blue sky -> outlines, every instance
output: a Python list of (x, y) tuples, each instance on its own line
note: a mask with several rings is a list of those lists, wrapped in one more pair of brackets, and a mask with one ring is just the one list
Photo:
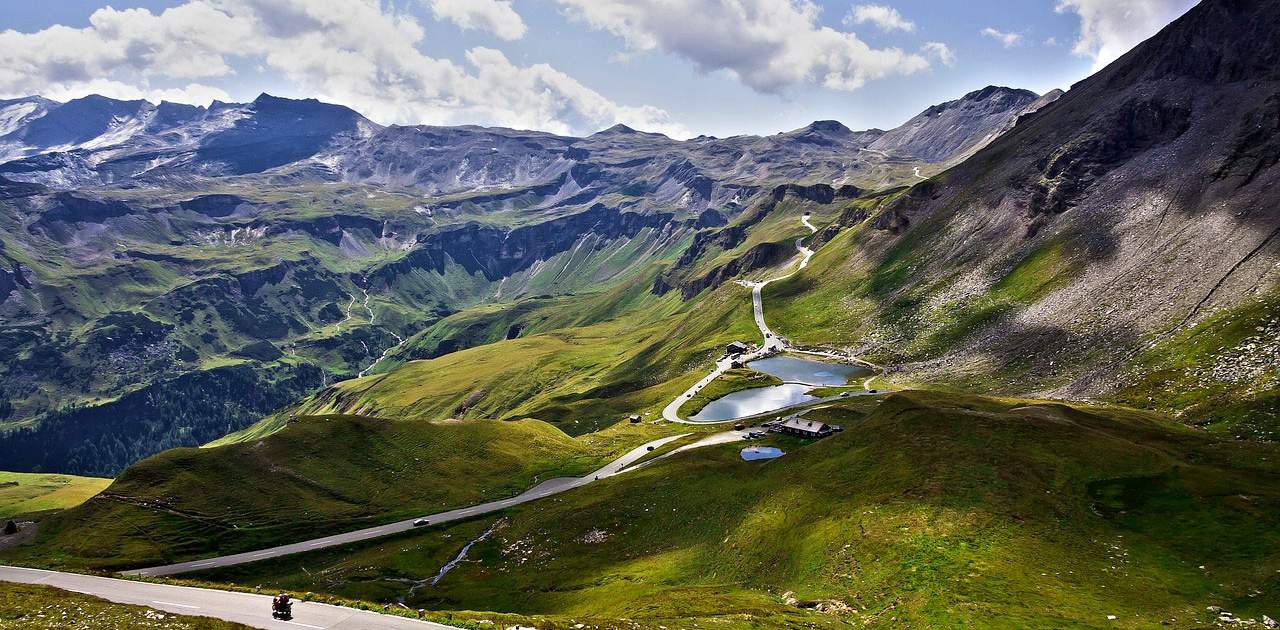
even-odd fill
[(52, 3), (0, 2), (0, 98), (39, 93), (62, 100), (93, 92), (115, 96), (207, 103), (211, 99), (249, 100), (261, 92), (294, 97), (315, 97), (352, 106), (380, 123), (493, 124), (583, 134), (619, 122), (680, 136), (778, 133), (818, 119), (837, 119), (854, 128), (893, 127), (928, 106), (993, 83), (1042, 91), (1070, 86), (1184, 12), (1194, 0), (855, 0), (851, 2), (794, 0), (114, 0), (60, 0)]

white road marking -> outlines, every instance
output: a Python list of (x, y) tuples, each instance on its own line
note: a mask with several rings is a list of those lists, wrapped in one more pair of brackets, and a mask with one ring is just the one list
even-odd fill
[(272, 552), (267, 551), (269, 552), (263, 552), (255, 554), (251, 557), (257, 558), (271, 555)]
[(324, 630), (324, 627), (297, 622), (291, 621), (283, 621), (283, 623), (305, 627), (312, 628), (319, 630)]
[(152, 604), (157, 604), (192, 609), (198, 609), (199, 606), (178, 603), (156, 600), (152, 600)]

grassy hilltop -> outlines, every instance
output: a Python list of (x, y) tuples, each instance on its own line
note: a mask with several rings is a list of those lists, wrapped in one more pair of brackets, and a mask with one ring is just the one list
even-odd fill
[(65, 509), (81, 504), (107, 487), (112, 481), (107, 479), (68, 475), (0, 472), (0, 520), (17, 515)]
[(37, 546), (16, 549), (52, 566), (110, 569), (170, 562), (216, 552), (229, 553), (348, 530), (515, 494), (533, 484), (535, 479), (583, 472), (596, 462), (589, 449), (548, 424), (532, 420), (499, 424), (486, 421), (398, 422), (358, 416), (315, 416), (302, 418), (266, 439), (210, 449), (173, 449), (131, 467), (101, 495), (42, 524)]

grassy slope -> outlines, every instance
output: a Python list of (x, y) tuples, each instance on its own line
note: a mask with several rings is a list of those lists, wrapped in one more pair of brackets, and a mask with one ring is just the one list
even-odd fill
[(110, 479), (54, 474), (37, 474), (0, 472), (0, 519), (22, 514), (64, 509), (79, 505), (104, 489), (111, 483)]
[[(875, 316), (880, 300), (876, 293), (883, 281), (877, 282), (876, 277), (895, 277), (890, 265), (884, 265), (878, 276), (872, 277), (878, 265), (864, 250), (868, 227), (863, 223), (845, 229), (817, 250), (808, 267), (783, 281), (772, 283), (765, 289), (766, 311), (771, 326), (798, 342), (814, 344), (829, 343), (851, 343), (865, 340), (878, 322)], [(897, 195), (886, 195), (858, 201), (864, 210), (873, 214)], [(823, 223), (814, 223), (822, 229)]]
[(1273, 295), (1216, 313), (1197, 324), (1155, 344), (1137, 357), (1135, 367), (1112, 396), (1116, 400), (1135, 406), (1177, 413), (1185, 420), (1214, 432), (1273, 441), (1280, 440), (1280, 340), (1280, 295)]
[[(699, 277), (763, 244), (770, 243), (780, 244), (784, 250), (790, 250), (795, 239), (810, 234), (799, 220), (806, 211), (811, 213), (810, 220), (816, 225), (821, 225), (834, 219), (849, 201), (839, 200), (830, 204), (821, 204), (788, 196), (776, 204), (763, 218), (749, 227), (746, 236), (741, 243), (729, 249), (712, 246), (684, 273), (688, 278)], [(762, 199), (757, 206), (748, 208), (727, 227), (743, 224), (754, 218), (758, 212), (763, 211), (758, 205), (769, 203)]]
[(209, 618), (180, 615), (154, 610), (146, 607), (113, 603), (99, 598), (45, 586), (0, 582), (0, 628), (21, 628), (25, 630), (69, 630), (75, 628), (110, 628), (114, 630), (164, 629), (169, 630), (233, 630), (248, 629), (243, 625)]
[(451, 314), (408, 339), (402, 347), (377, 366), (376, 372), (387, 372), (412, 359), (431, 358), (459, 350), (497, 342), (513, 336), (527, 336), (534, 333), (595, 324), (617, 318), (633, 310), (651, 306), (659, 300), (649, 290), (660, 267), (653, 265), (605, 289), (571, 295), (548, 297), (542, 296), (501, 303), (479, 305)]
[[(996, 322), (1042, 300), (1084, 272), (1081, 245), (1062, 235), (1045, 240), (1001, 275), (978, 298), (959, 301), (941, 299), (966, 270), (942, 270), (930, 265), (929, 227), (918, 227), (886, 249), (871, 242), (882, 237), (864, 223), (844, 230), (816, 253), (807, 269), (786, 280), (769, 285), (763, 294), (771, 327), (802, 344), (850, 345), (866, 349), (865, 357), (890, 365), (934, 359), (963, 348), (966, 342)], [(1123, 381), (1108, 399), (1179, 416), (1214, 431), (1273, 440), (1280, 435), (1280, 349), (1267, 338), (1280, 334), (1280, 297), (1273, 293), (1208, 317), (1195, 326), (1170, 337), (1143, 339), (1146, 350), (1135, 356), (1114, 357), (1099, 355), (1083, 343), (1065, 350), (1069, 356), (1054, 369), (1025, 360), (988, 357), (981, 369), (944, 372), (947, 387), (970, 391), (1000, 392), (1046, 390), (1061, 386), (1091, 367), (1133, 362)], [(1250, 370), (1230, 370), (1231, 364), (1249, 364)], [(1204, 368), (1214, 365), (1227, 367), (1214, 373)], [(873, 216), (877, 207), (866, 199)]]
[(539, 421), (393, 421), (354, 416), (304, 417), (266, 439), (212, 449), (173, 449), (131, 467), (98, 498), (55, 516), (42, 526), (35, 546), (13, 550), (14, 556), (53, 566), (110, 568), (169, 562), (215, 552), (235, 552), (317, 536), (511, 495), (532, 486), (536, 479), (582, 472), (598, 461), (586, 445)]
[[(41, 303), (61, 305), (52, 328), (81, 337), (96, 324), (93, 319), (112, 312), (145, 313), (168, 294), (191, 284), (194, 280), (249, 272), (286, 262), (316, 263), (336, 273), (352, 273), (396, 254), (392, 252), (375, 252), (369, 256), (353, 257), (325, 241), (292, 232), (231, 245), (182, 240), (165, 227), (126, 231), (126, 244), (131, 250), (161, 257), (165, 262), (135, 258), (123, 263), (112, 257), (87, 258), (76, 254), (78, 249), (31, 236), (16, 223), (1, 223), (11, 238), (18, 233), (35, 240), (29, 243), (17, 237), (6, 239), (6, 252), (30, 266), (42, 289)], [(330, 214), (340, 198), (347, 213), (372, 217), (396, 216), (412, 218), (410, 199), (366, 199), (362, 191), (304, 187), (279, 191), (280, 206), (272, 207), (260, 220), (298, 221), (325, 215), (315, 210), (322, 207)], [(187, 321), (166, 312), (149, 312), (159, 320), (179, 326), (179, 335), (206, 359), (222, 357), (226, 351), (246, 342), (243, 333), (231, 329), (211, 311), (203, 327), (183, 328)], [(113, 399), (129, 389), (114, 381), (87, 383), (81, 392), (64, 383), (59, 385), (57, 404), (73, 401), (95, 404)], [(146, 205), (174, 204), (181, 198), (115, 191), (114, 195)], [(216, 336), (219, 343), (201, 342), (202, 333)], [(353, 295), (359, 292), (350, 282), (344, 288)], [(243, 193), (235, 188), (204, 191)], [(240, 223), (228, 222), (225, 227), (241, 227)], [(269, 194), (254, 201), (272, 201)], [(300, 320), (314, 325), (304, 313)], [(113, 370), (102, 370), (100, 376), (110, 375)], [(195, 229), (185, 225), (188, 237)]]
[[(865, 417), (857, 409), (870, 401), (849, 401), (820, 412), (847, 426), (844, 433), (816, 443), (786, 442), (787, 456), (767, 462), (742, 462), (734, 444), (694, 453), (548, 501), (516, 508), (493, 538), (472, 548), (470, 558), (434, 588), (423, 585), (408, 601), (421, 607), (510, 611), (600, 622), (627, 617), (645, 627), (715, 623), (717, 627), (843, 626), (847, 621), (907, 627), (1152, 627), (1167, 619), (1180, 628), (1204, 619), (1206, 605), (1218, 605), (1249, 618), (1273, 613), (1280, 596), (1280, 483), (1280, 455), (1273, 446), (1220, 440), (1150, 414), (1119, 409), (917, 392), (892, 395)], [(206, 576), (246, 584), (261, 583), (387, 600), (407, 594), (406, 580), (424, 579), (493, 518), (328, 554), (310, 554)], [(790, 590), (802, 601), (825, 601), (838, 612), (822, 614), (787, 605), (780, 596)]]
[[(1070, 244), (1062, 239), (1049, 240), (1020, 261), (994, 283), (980, 299), (959, 303), (930, 303), (931, 296), (946, 290), (963, 269), (927, 283), (917, 283), (928, 258), (927, 229), (917, 228), (882, 253), (871, 253), (869, 242), (876, 234), (865, 222), (845, 230), (818, 251), (807, 269), (784, 281), (772, 284), (764, 290), (770, 317), (789, 337), (809, 343), (851, 344), (887, 334), (905, 341), (892, 349), (897, 360), (911, 360), (933, 357), (953, 348), (968, 335), (1017, 308), (1031, 305), (1080, 272), (1080, 261), (1070, 256)], [(886, 202), (892, 199), (892, 195), (865, 200), (868, 211), (874, 214)]]
[[(727, 342), (755, 335), (748, 290), (737, 285), (726, 285), (685, 304), (674, 294), (648, 301), (615, 318), (591, 325), (552, 331), (470, 348), (434, 359), (410, 362), (392, 371), (339, 383), (303, 402), (299, 409), (306, 414), (352, 413), (400, 418), (537, 418), (551, 423), (576, 436), (608, 426), (631, 413), (657, 415), (665, 404), (707, 370)], [(227, 440), (268, 434), (282, 425), (284, 416), (275, 416)]]
[(167, 450), (132, 467), (99, 496), (76, 508), (44, 518), (34, 543), (0, 552), (0, 561), (54, 568), (113, 570), (268, 547), (514, 495), (552, 477), (582, 475), (643, 442), (677, 432), (712, 430), (708, 428), (622, 422), (576, 439), (538, 420), (384, 420), (368, 416), (302, 416), (266, 437), (216, 447)]

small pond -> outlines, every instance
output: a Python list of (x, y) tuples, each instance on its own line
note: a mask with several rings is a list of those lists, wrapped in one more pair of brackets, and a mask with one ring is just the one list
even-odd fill
[(709, 403), (689, 419), (695, 422), (714, 422), (735, 419), (784, 408), (818, 399), (807, 393), (813, 386), (802, 384), (787, 383), (780, 385), (743, 390), (731, 393)]
[(819, 361), (784, 355), (779, 355), (747, 363), (747, 367), (757, 371), (770, 374), (788, 383), (798, 383), (817, 386), (845, 385), (853, 377), (872, 373), (865, 368), (852, 365)]
[(748, 461), (777, 458), (785, 454), (781, 449), (774, 447), (766, 447), (752, 446), (741, 449), (741, 455), (742, 459)]
[(731, 393), (708, 404), (688, 419), (695, 422), (715, 422), (735, 419), (782, 409), (819, 399), (807, 393), (816, 387), (847, 384), (851, 378), (871, 374), (869, 370), (858, 366), (779, 355), (747, 363), (748, 368), (772, 375), (784, 381), (781, 385), (748, 389)]

